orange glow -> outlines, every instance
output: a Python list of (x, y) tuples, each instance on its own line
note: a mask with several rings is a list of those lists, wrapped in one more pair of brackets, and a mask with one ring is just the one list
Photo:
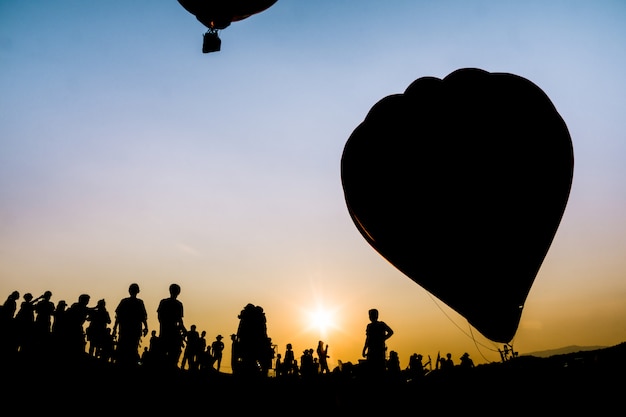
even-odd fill
[(318, 304), (310, 310), (305, 311), (306, 329), (308, 331), (313, 331), (318, 333), (321, 339), (328, 339), (329, 331), (338, 329), (337, 320), (337, 308), (332, 309), (322, 304)]

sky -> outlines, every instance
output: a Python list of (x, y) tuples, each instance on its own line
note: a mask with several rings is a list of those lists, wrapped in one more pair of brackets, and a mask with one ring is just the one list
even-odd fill
[(573, 142), (575, 169), (569, 201), (556, 235), (527, 298), (513, 347), (521, 354), (568, 346), (612, 346), (626, 340), (626, 113), (626, 3), (622, 1), (466, 1), (280, 0), (269, 9), (220, 30), (221, 52), (202, 54), (203, 25), (175, 1), (0, 1), (0, 302), (14, 290), (35, 295), (52, 290), (52, 301), (74, 303), (82, 292), (91, 295), (91, 305), (104, 298), (111, 315), (133, 281), (139, 284), (151, 329), (159, 329), (155, 310), (172, 282), (180, 284), (187, 328), (194, 323), (212, 342), (219, 333), (225, 337), (226, 349), (222, 370), (229, 372), (229, 335), (237, 331), (239, 311), (248, 303), (261, 306), (266, 313), (268, 333), (280, 354), (290, 342), (297, 355), (323, 341), (329, 345), (329, 365), (361, 359), (369, 308), (379, 308), (380, 316), (394, 331), (387, 348), (398, 352), (404, 368), (412, 352), (432, 357), (449, 352), (456, 361), (467, 351), (477, 364), (499, 361), (501, 344), (486, 339), (453, 310), (397, 270), (364, 241), (347, 212), (340, 176), (340, 160), (348, 137), (378, 100), (404, 91), (413, 80), (426, 76), (442, 78), (457, 69), (471, 67), (519, 75), (535, 83), (547, 94), (566, 123)]

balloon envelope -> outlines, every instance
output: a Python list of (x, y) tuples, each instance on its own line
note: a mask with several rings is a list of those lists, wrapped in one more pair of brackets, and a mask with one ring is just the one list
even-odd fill
[(233, 22), (242, 20), (250, 16), (261, 12), (272, 6), (278, 0), (178, 0), (181, 5), (189, 12), (195, 16), (203, 24), (209, 28), (214, 29), (223, 29), (228, 26)]
[(573, 176), (573, 149), (568, 129), (548, 97), (533, 83), (517, 75), (466, 68), (455, 71), (443, 79), (424, 77), (413, 82), (404, 93), (385, 97), (373, 106), (363, 122), (353, 131), (344, 148), (341, 163), (341, 177), (347, 208), (357, 228), (369, 244), (399, 270), (466, 318), (471, 325), (492, 341), (508, 343), (516, 333), (526, 298), (556, 233), (567, 203)]

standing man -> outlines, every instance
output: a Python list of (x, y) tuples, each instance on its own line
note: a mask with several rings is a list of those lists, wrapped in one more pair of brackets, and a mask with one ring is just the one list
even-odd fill
[(8, 360), (12, 359), (11, 355), (17, 352), (18, 345), (16, 337), (15, 321), (14, 317), (17, 310), (17, 301), (20, 297), (20, 293), (17, 291), (13, 291), (7, 298), (0, 310), (0, 361)]
[(379, 314), (378, 309), (370, 309), (368, 313), (370, 321), (366, 328), (366, 338), (362, 354), (367, 360), (367, 366), (369, 371), (376, 375), (381, 375), (386, 369), (386, 340), (394, 334), (393, 330), (384, 322), (378, 320)]
[(328, 350), (328, 345), (324, 345), (323, 341), (319, 340), (318, 342), (317, 351), (319, 367), (319, 372), (323, 374), (324, 373), (331, 373), (328, 365), (328, 357), (329, 359)]
[(212, 342), (211, 349), (211, 353), (215, 361), (216, 369), (219, 373), (220, 370), (224, 347), (225, 347), (224, 343), (222, 342), (223, 336), (218, 334), (215, 341)]
[(160, 332), (159, 337), (166, 365), (177, 369), (182, 349), (184, 338), (187, 331), (183, 322), (183, 305), (177, 298), (180, 293), (181, 289), (178, 284), (171, 284), (169, 288), (170, 297), (161, 300), (157, 310), (160, 327)]
[(188, 369), (193, 371), (197, 370), (198, 366), (198, 357), (200, 341), (200, 333), (196, 329), (196, 325), (192, 324), (186, 334), (184, 338), (186, 345), (184, 351), (181, 365), (181, 369), (185, 369), (185, 365), (188, 364)]
[(130, 296), (121, 300), (115, 311), (115, 320), (112, 334), (115, 338), (119, 326), (119, 336), (117, 346), (117, 362), (125, 366), (133, 366), (138, 364), (140, 358), (138, 350), (141, 337), (146, 336), (148, 332), (147, 315), (146, 309), (143, 300), (136, 298), (140, 290), (138, 284), (134, 283), (129, 286), (129, 294)]
[(45, 291), (43, 295), (39, 297), (39, 301), (34, 306), (36, 315), (35, 320), (35, 333), (37, 349), (40, 353), (45, 353), (49, 352), (52, 326), (52, 320), (55, 310), (55, 306), (51, 299), (52, 295), (52, 291)]

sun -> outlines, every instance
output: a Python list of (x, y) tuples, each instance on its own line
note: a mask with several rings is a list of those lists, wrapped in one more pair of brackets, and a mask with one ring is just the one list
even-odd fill
[(310, 326), (314, 329), (318, 330), (322, 334), (326, 334), (330, 328), (334, 326), (333, 314), (328, 310), (321, 308), (317, 308), (317, 309), (309, 313), (309, 318)]
[(294, 299), (294, 301), (299, 313), (298, 318), (300, 332), (307, 334), (307, 337), (318, 337), (322, 340), (326, 340), (330, 335), (336, 332), (343, 333), (343, 314), (345, 311), (343, 300), (338, 303), (335, 297), (317, 286), (318, 281), (311, 278), (311, 292), (306, 295), (306, 299), (298, 302)]
[(320, 337), (327, 337), (330, 332), (338, 328), (337, 322), (338, 318), (337, 319), (336, 309), (329, 308), (321, 304), (320, 304), (309, 310), (305, 311), (305, 318), (307, 330), (318, 333)]

